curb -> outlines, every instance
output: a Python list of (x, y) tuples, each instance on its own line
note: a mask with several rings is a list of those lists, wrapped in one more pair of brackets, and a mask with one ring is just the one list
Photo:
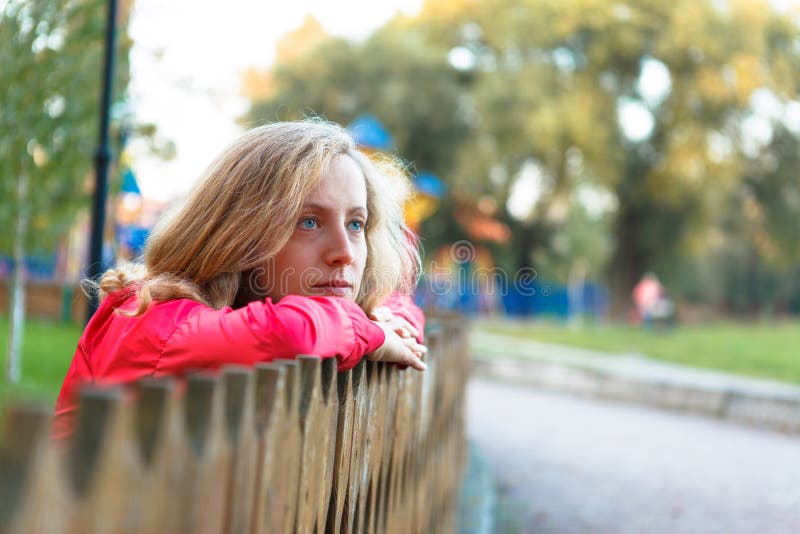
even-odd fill
[(478, 356), (473, 355), (472, 359), (474, 375), (520, 384), (567, 392), (580, 395), (650, 405), (665, 409), (695, 413), (792, 434), (800, 434), (800, 388), (782, 387), (779, 392), (756, 391), (752, 388), (722, 387), (705, 387), (657, 378), (648, 378), (639, 373), (634, 376), (626, 376), (596, 367), (590, 368), (574, 365), (562, 365), (530, 359)]

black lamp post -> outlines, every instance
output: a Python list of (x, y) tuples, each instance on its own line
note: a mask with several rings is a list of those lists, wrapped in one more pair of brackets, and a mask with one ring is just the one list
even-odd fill
[[(99, 143), (94, 156), (96, 176), (92, 215), (88, 273), (89, 279), (96, 280), (102, 272), (103, 237), (105, 224), (105, 213), (108, 184), (108, 168), (111, 157), (109, 142), (109, 121), (111, 101), (113, 89), (117, 0), (108, 0), (108, 14), (105, 39), (105, 53), (102, 77), (102, 93), (100, 117)], [(98, 304), (96, 296), (91, 295), (88, 306), (87, 321), (93, 316)]]

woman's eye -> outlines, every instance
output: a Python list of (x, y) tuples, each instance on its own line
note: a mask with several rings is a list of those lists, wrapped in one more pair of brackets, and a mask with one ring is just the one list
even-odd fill
[(353, 231), (359, 232), (363, 230), (365, 223), (362, 221), (358, 220), (354, 220), (349, 223), (349, 229)]
[(305, 218), (300, 220), (299, 225), (301, 228), (306, 229), (315, 229), (317, 226), (317, 221), (313, 218)]

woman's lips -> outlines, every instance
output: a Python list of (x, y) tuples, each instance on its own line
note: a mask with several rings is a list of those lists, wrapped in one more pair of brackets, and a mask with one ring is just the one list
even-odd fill
[(321, 285), (317, 285), (312, 287), (314, 294), (321, 294), (325, 296), (338, 296), (342, 297), (350, 295), (352, 291), (352, 286), (348, 284), (325, 284)]

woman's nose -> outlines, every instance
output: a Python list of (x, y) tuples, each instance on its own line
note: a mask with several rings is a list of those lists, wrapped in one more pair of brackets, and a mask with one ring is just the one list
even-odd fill
[(350, 236), (345, 228), (331, 232), (325, 254), (325, 260), (328, 265), (348, 265), (353, 262), (353, 246), (350, 240)]

